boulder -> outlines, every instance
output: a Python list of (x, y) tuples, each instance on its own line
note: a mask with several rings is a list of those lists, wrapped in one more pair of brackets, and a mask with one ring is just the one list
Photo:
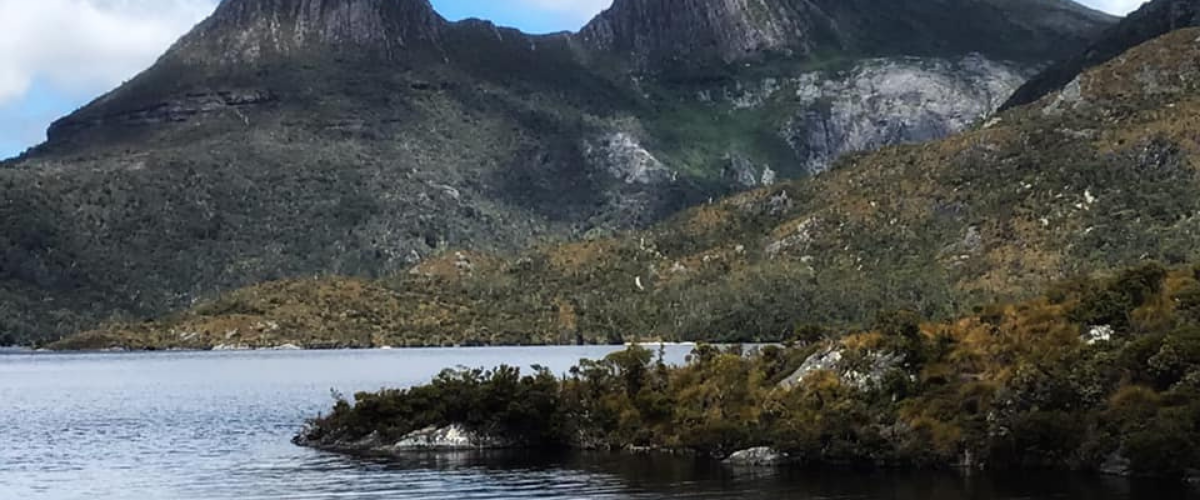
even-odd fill
[(455, 424), (450, 426), (440, 427), (430, 427), (412, 432), (392, 444), (383, 447), (387, 452), (396, 453), (419, 451), (462, 451), (511, 448), (515, 444), (500, 437), (484, 435), (469, 430), (464, 426)]
[(757, 447), (735, 452), (722, 462), (728, 465), (751, 467), (772, 467), (782, 465), (788, 463), (790, 459), (788, 455), (773, 448), (767, 447)]

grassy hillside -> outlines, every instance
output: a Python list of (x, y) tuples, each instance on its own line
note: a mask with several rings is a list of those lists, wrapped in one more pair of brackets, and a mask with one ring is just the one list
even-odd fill
[(500, 436), (514, 446), (674, 451), (723, 458), (738, 450), (765, 445), (787, 454), (790, 461), (810, 465), (1067, 469), (1176, 478), (1197, 473), (1200, 427), (1200, 269), (1142, 265), (1105, 280), (1080, 280), (1056, 284), (1044, 295), (1021, 303), (989, 305), (978, 313), (943, 322), (923, 322), (918, 315), (903, 312), (881, 313), (869, 330), (830, 339), (807, 337), (783, 347), (769, 346), (748, 355), (739, 347), (723, 351), (701, 344), (684, 367), (668, 367), (650, 351), (635, 347), (599, 361), (584, 361), (561, 378), (544, 370), (522, 377), (516, 368), (447, 370), (428, 385), (356, 395), (353, 403), (339, 400), (331, 413), (314, 420), (296, 442), (333, 451), (383, 453), (408, 433), (431, 426), (462, 425), (483, 436)]
[[(881, 309), (908, 308), (931, 318), (946, 318), (996, 300), (1025, 297), (1049, 282), (1106, 271), (1149, 259), (1175, 264), (1200, 259), (1200, 205), (1196, 174), (1200, 101), (1200, 30), (1180, 30), (1139, 47), (1083, 76), (1079, 86), (1005, 113), (973, 130), (946, 140), (849, 157), (830, 173), (720, 200), (691, 209), (649, 230), (533, 249), (514, 259), (448, 252), (373, 286), (395, 294), (387, 324), (369, 344), (356, 324), (336, 318), (341, 311), (369, 309), (351, 293), (339, 298), (329, 320), (306, 319), (267, 344), (307, 331), (339, 332), (340, 345), (438, 345), (448, 343), (554, 343), (626, 339), (745, 340), (786, 338), (801, 324), (862, 325)], [(233, 316), (203, 306), (173, 318), (134, 326), (118, 324), (76, 338), (63, 346), (142, 346), (142, 339), (155, 338), (154, 345), (202, 347), (225, 343), (222, 324)], [(297, 300), (286, 283), (238, 291), (219, 300), (279, 303)], [(274, 307), (250, 307), (247, 321), (277, 321), (292, 317)], [(342, 279), (329, 279), (318, 284), (340, 290)], [(207, 332), (182, 342), (180, 333)], [(318, 310), (329, 305), (304, 303)]]

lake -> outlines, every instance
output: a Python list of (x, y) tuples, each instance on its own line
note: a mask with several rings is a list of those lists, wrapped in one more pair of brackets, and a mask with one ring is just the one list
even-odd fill
[[(633, 457), (604, 454), (538, 456), (526, 453), (429, 455), (393, 460), (355, 459), (295, 447), (288, 442), (306, 419), (331, 406), (331, 391), (346, 393), (423, 383), (445, 367), (543, 364), (560, 374), (583, 357), (600, 357), (614, 350), (610, 347), (535, 347), (527, 348), (431, 349), (376, 351), (280, 351), (188, 353), (56, 354), (0, 353), (0, 500), (67, 499), (459, 499), (738, 499), (1035, 500), (1200, 499), (1195, 492), (1178, 485), (1069, 474), (965, 475), (950, 473), (875, 473), (840, 471), (738, 470), (710, 462), (666, 457)], [(668, 360), (683, 361), (690, 347), (668, 346)]]

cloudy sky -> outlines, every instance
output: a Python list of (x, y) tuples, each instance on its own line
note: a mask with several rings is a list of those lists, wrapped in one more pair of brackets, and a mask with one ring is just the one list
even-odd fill
[[(14, 155), (43, 140), (45, 129), (52, 120), (69, 112), (124, 81), (146, 67), (176, 39), (215, 8), (217, 0), (0, 0), (0, 86), (0, 158)], [(612, 0), (432, 0), (439, 11), (448, 18), (480, 17), (533, 32), (546, 32), (576, 29), (609, 4)], [(1143, 0), (1082, 0), (1094, 7), (1116, 14), (1125, 14), (1141, 4)]]

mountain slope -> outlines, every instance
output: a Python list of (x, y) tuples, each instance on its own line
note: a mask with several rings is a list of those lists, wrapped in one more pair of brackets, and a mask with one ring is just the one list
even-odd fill
[[(589, 33), (530, 36), (481, 21), (446, 22), (423, 0), (227, 0), (146, 72), (50, 127), (48, 142), (0, 169), (0, 331), (45, 338), (90, 326), (106, 318), (140, 318), (187, 306), (228, 289), (274, 279), (330, 274), (376, 277), (394, 274), (455, 247), (510, 252), (531, 242), (601, 234), (644, 226), (711, 197), (825, 170), (842, 153), (940, 137), (965, 128), (995, 108), (1040, 63), (1112, 20), (1068, 3), (1032, 7), (1021, 0), (971, 0), (937, 10), (876, 10), (822, 5), (840, 25), (838, 40), (847, 43), (815, 54), (785, 51), (725, 64), (721, 48), (711, 48), (721, 63), (690, 66), (657, 65), (653, 75), (640, 63), (656, 57), (658, 42), (631, 54), (597, 45)], [(626, 18), (634, 8), (706, 18), (725, 35), (755, 38), (767, 26), (742, 22), (757, 3), (646, 1), (617, 3), (602, 17)], [(997, 21), (995, 30), (969, 39), (951, 36), (955, 18), (976, 19), (985, 7), (1017, 19), (1031, 9), (1059, 20), (1052, 26)], [(875, 50), (892, 34), (870, 30), (891, 18), (922, 26), (922, 40), (953, 40), (932, 48), (920, 43), (900, 51)], [(1029, 61), (1007, 62), (999, 48), (1014, 38), (1054, 39), (1057, 43), (1030, 46)], [(640, 24), (626, 34), (687, 41), (687, 33), (662, 33)], [(817, 18), (814, 12), (785, 9), (776, 14), (802, 24)]]
[(1032, 103), (1050, 93), (1061, 89), (1086, 70), (1109, 61), (1131, 48), (1154, 38), (1183, 27), (1200, 25), (1200, 5), (1191, 0), (1155, 0), (1146, 4), (1106, 32), (1085, 50), (1053, 65), (1025, 84), (1010, 98), (1003, 108), (1008, 108)]
[(769, 57), (893, 56), (898, 55), (942, 56), (978, 52), (997, 60), (1043, 61), (1071, 55), (1068, 48), (1089, 42), (1096, 26), (1107, 24), (1112, 18), (1069, 1), (1003, 0), (898, 0), (887, 2), (872, 0), (673, 0), (615, 0), (614, 5), (582, 29), (579, 37), (585, 44), (601, 50), (631, 55), (630, 59), (644, 69), (660, 73), (695, 66), (713, 66)]
[(625, 337), (694, 340), (779, 339), (804, 324), (861, 325), (881, 310), (906, 307), (932, 318), (944, 318), (999, 299), (1023, 298), (1043, 285), (1153, 259), (1174, 264), (1196, 261), (1200, 244), (1200, 143), (1195, 133), (1200, 122), (1200, 29), (1185, 29), (1144, 44), (1083, 75), (1074, 86), (1028, 106), (1004, 112), (977, 129), (929, 144), (892, 147), (844, 159), (838, 168), (817, 177), (789, 182), (690, 209), (647, 231), (535, 249), (512, 259), (463, 252), (425, 261), (408, 273), (375, 284), (335, 279), (273, 283), (232, 293), (196, 309), (152, 323), (113, 326), (76, 337), (60, 347), (209, 347), (220, 344), (270, 346), (287, 340), (309, 345), (418, 345), (608, 341)]

